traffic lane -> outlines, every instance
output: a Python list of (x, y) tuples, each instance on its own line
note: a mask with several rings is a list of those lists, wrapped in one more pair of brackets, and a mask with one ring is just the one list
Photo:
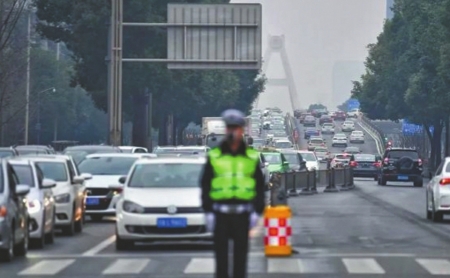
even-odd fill
[[(355, 190), (333, 194), (318, 194), (313, 197), (298, 197), (289, 199), (289, 204), (293, 213), (293, 229), (295, 233), (292, 246), (302, 255), (321, 254), (332, 254), (359, 253), (396, 254), (400, 253), (417, 254), (422, 256), (429, 255), (448, 255), (448, 249), (450, 245), (450, 240), (437, 236), (428, 230), (396, 213), (391, 208), (367, 199), (367, 194), (361, 194), (362, 181), (355, 180), (356, 186)], [(411, 200), (418, 202), (420, 200)]]
[(424, 179), (424, 187), (415, 187), (410, 183), (388, 182), (386, 186), (381, 186), (377, 184), (377, 182), (367, 180), (365, 181), (359, 181), (361, 194), (370, 201), (382, 204), (391, 207), (391, 209), (403, 214), (412, 221), (416, 221), (418, 225), (422, 225), (434, 231), (440, 231), (449, 236), (450, 234), (450, 216), (444, 216), (444, 221), (441, 223), (435, 223), (430, 220), (426, 219), (426, 185), (429, 181)]
[(88, 220), (85, 223), (82, 233), (75, 234), (74, 236), (66, 236), (57, 232), (56, 234), (55, 243), (46, 245), (43, 249), (33, 249), (31, 246), (28, 253), (29, 257), (37, 257), (50, 254), (56, 255), (63, 254), (83, 254), (88, 252), (111, 236), (114, 231), (113, 223), (115, 223), (114, 218), (106, 218), (100, 222), (92, 222)]

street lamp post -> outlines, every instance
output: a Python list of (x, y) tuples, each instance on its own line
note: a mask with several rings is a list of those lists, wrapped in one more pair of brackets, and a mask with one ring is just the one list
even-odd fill
[(38, 146), (40, 144), (41, 128), (40, 114), (41, 102), (41, 94), (46, 92), (48, 91), (52, 91), (54, 94), (56, 91), (57, 90), (53, 87), (39, 92), (37, 93), (38, 101), (37, 119), (36, 129), (37, 131), (37, 142)]

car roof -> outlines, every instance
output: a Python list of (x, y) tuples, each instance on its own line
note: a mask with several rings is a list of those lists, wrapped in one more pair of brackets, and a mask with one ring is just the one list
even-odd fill
[(15, 157), (8, 159), (8, 162), (13, 165), (30, 165), (32, 162), (28, 159), (21, 157)]
[(8, 150), (14, 152), (14, 149), (11, 147), (0, 147), (0, 150)]
[(13, 148), (20, 149), (41, 149), (52, 150), (52, 148), (48, 146), (42, 145), (18, 145)]
[(25, 158), (33, 161), (46, 162), (59, 162), (66, 163), (67, 161), (67, 159), (60, 157), (55, 157), (37, 156), (28, 156)]
[(314, 152), (312, 151), (302, 150), (297, 151), (300, 153), (309, 153), (314, 154)]
[(100, 150), (108, 149), (115, 150), (119, 150), (121, 149), (115, 146), (107, 145), (79, 145), (77, 146), (70, 146), (64, 149), (66, 150), (63, 151), (74, 150), (82, 150), (87, 149), (85, 150), (97, 149), (102, 149)]
[(177, 163), (185, 163), (198, 164), (202, 164), (206, 163), (206, 158), (204, 157), (196, 156), (192, 156), (190, 157), (160, 157), (153, 159), (140, 159), (135, 162), (137, 164), (148, 164)]
[(133, 146), (119, 146), (118, 148), (122, 149), (127, 150), (138, 148), (146, 149), (145, 147)]
[(62, 154), (30, 154), (28, 155), (21, 155), (20, 157), (26, 158), (33, 157), (38, 157), (55, 158), (60, 158), (68, 160), (74, 159), (71, 156)]
[(156, 158), (156, 156), (155, 154), (145, 153), (99, 153), (97, 154), (90, 154), (86, 156), (86, 160), (87, 158), (102, 157), (131, 157), (131, 158), (135, 157), (137, 158), (146, 157), (151, 158), (149, 157)]

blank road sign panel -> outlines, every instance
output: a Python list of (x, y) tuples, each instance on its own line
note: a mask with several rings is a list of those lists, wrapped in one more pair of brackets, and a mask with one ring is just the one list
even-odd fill
[(173, 69), (260, 69), (261, 64), (262, 46), (261, 24), (262, 20), (262, 10), (260, 4), (223, 4), (218, 5), (184, 4), (168, 4), (168, 23), (176, 25), (168, 27), (168, 68)]

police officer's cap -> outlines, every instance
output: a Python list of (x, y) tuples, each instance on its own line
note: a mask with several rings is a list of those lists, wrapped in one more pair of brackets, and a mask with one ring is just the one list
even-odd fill
[(234, 109), (228, 109), (222, 113), (222, 118), (226, 125), (227, 126), (239, 126), (243, 127), (246, 125), (245, 116), (241, 111)]

